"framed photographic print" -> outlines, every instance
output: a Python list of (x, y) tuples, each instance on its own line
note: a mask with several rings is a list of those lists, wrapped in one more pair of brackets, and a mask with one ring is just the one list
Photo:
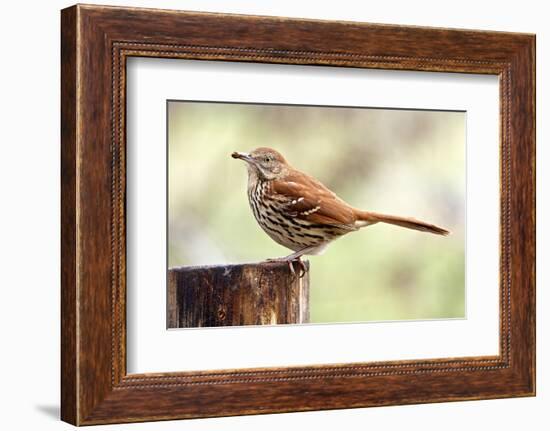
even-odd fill
[(79, 5), (62, 10), (62, 420), (80, 425), (526, 396), (535, 395), (535, 36), (522, 34)]

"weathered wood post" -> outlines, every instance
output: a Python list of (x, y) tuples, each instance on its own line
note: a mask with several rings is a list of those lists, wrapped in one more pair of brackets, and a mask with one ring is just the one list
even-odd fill
[(295, 264), (296, 275), (292, 274), (286, 262), (266, 262), (245, 264), (210, 266), (193, 266), (168, 269), (168, 296), (167, 328), (211, 327), (224, 326), (309, 323), (309, 262), (305, 261), (307, 272), (300, 279), (298, 265)]

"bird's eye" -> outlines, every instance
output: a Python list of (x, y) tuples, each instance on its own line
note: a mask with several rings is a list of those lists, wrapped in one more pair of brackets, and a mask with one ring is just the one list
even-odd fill
[(267, 164), (268, 163), (271, 161), (271, 157), (270, 156), (266, 156), (264, 160)]

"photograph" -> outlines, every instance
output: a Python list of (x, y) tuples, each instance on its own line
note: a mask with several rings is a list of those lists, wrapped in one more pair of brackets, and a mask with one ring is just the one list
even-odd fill
[(183, 100), (167, 100), (167, 183), (168, 196), (167, 329), (251, 325), (341, 323), (465, 318), (465, 204), (466, 182), (466, 111), (419, 110), (384, 107), (322, 106)]
[[(536, 113), (546, 119), (535, 90), (548, 74), (538, 73), (548, 27), (541, 6), (504, 7), (499, 15), (479, 2), (450, 11), (434, 6), (326, 3), (329, 9), (283, 2), (253, 6), (189, 4), (178, 11), (149, 1), (139, 4), (38, 5), (36, 13), (22, 15), (43, 37), (12, 19), (5, 21), (15, 54), (6, 93), (13, 121), (6, 121), (8, 150), (21, 153), (21, 161), (7, 154), (7, 191), (18, 198), (6, 210), (9, 251), (19, 264), (8, 264), (8, 296), (4, 328), (22, 353), (7, 355), (8, 391), (17, 399), (4, 422), (42, 429), (90, 425), (173, 429), (223, 426), (230, 429), (332, 428), (363, 429), (365, 422), (379, 428), (467, 429), (489, 420), (504, 431), (540, 421), (549, 401), (536, 390), (549, 381), (537, 366), (541, 323), (536, 289), (542, 272), (536, 266), (543, 206), (537, 199), (538, 158)], [(39, 69), (22, 42), (46, 59)], [(34, 334), (38, 343), (22, 343), (21, 333)], [(29, 359), (37, 363), (33, 378), (20, 378), (30, 372)], [(29, 88), (34, 96), (30, 105), (20, 90)], [(48, 277), (58, 290), (48, 290)]]

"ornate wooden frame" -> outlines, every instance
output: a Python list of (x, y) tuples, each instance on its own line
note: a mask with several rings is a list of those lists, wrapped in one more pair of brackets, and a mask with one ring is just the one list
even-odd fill
[[(62, 11), (62, 94), (62, 180), (62, 376), (61, 419), (76, 425), (388, 405), (535, 395), (535, 35), (337, 22), (77, 5)], [(128, 56), (139, 56), (193, 59), (491, 74), (500, 76), (501, 178), (500, 350), (499, 356), (257, 369), (127, 375), (126, 371), (125, 328), (125, 66)]]

